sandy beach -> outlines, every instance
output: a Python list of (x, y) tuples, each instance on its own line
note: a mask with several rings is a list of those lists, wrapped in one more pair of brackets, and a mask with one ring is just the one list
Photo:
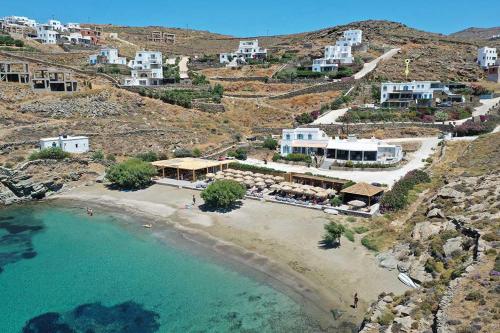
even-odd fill
[[(328, 313), (333, 309), (342, 311), (341, 321), (359, 324), (370, 303), (382, 292), (402, 293), (407, 289), (397, 278), (397, 273), (380, 268), (377, 264), (373, 253), (367, 250), (360, 244), (358, 235), (354, 243), (343, 238), (339, 248), (326, 250), (320, 247), (319, 243), (324, 232), (323, 225), (331, 219), (342, 219), (346, 217), (330, 216), (320, 211), (246, 199), (240, 208), (227, 213), (205, 212), (199, 208), (203, 201), (199, 196), (200, 192), (161, 185), (155, 185), (143, 190), (126, 192), (110, 190), (100, 184), (90, 186), (80, 187), (69, 192), (51, 197), (53, 199), (64, 199), (77, 200), (88, 205), (102, 205), (154, 218), (153, 230), (158, 227), (156, 223), (172, 225), (182, 232), (185, 237), (197, 242), (204, 242), (214, 250), (259, 270), (269, 276), (271, 284), (278, 282), (292, 289), (321, 311)], [(360, 300), (357, 309), (350, 308), (356, 291)], [(193, 194), (196, 198), (196, 206), (191, 208)]]

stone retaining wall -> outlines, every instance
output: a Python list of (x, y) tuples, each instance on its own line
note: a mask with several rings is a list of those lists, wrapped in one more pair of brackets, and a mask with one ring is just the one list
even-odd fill
[[(409, 127), (436, 128), (442, 131), (452, 131), (453, 125), (442, 124), (426, 123), (388, 123), (364, 123), (362, 124), (350, 123), (349, 126), (350, 131), (355, 131), (375, 129), (397, 129)], [(310, 124), (303, 127), (315, 128), (319, 128), (326, 132), (328, 135), (333, 136), (338, 135), (338, 132), (343, 130), (346, 125), (342, 124)]]
[(348, 90), (354, 83), (354, 81), (344, 81), (342, 82), (332, 82), (321, 84), (315, 85), (301, 89), (279, 95), (269, 97), (269, 99), (286, 99), (306, 94), (319, 93), (335, 90), (339, 91), (344, 90)]
[(219, 104), (202, 101), (197, 100), (193, 100), (192, 103), (192, 108), (194, 108), (201, 111), (211, 113), (216, 113), (225, 112), (225, 108), (223, 104)]

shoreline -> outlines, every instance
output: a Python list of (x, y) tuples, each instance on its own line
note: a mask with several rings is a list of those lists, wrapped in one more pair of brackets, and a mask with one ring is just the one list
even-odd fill
[[(152, 231), (168, 228), (172, 228), (186, 240), (207, 249), (214, 254), (215, 258), (234, 267), (243, 266), (244, 271), (257, 273), (257, 279), (264, 282), (293, 299), (328, 331), (335, 328), (360, 326), (366, 309), (378, 294), (382, 291), (401, 293), (406, 289), (400, 283), (395, 275), (378, 267), (372, 254), (363, 249), (357, 247), (346, 241), (337, 250), (319, 250), (317, 244), (322, 234), (322, 229), (324, 217), (321, 212), (250, 200), (244, 200), (243, 208), (229, 213), (214, 213), (185, 208), (185, 203), (190, 201), (192, 195), (200, 196), (198, 191), (157, 185), (147, 189), (133, 192), (124, 192), (108, 190), (103, 185), (91, 185), (49, 197), (46, 201), (71, 201), (82, 207), (93, 205), (103, 210), (124, 215), (130, 215), (142, 225), (141, 218), (153, 224)], [(314, 248), (309, 244), (299, 244), (303, 231), (310, 233), (315, 240)], [(360, 292), (360, 306), (357, 310), (350, 307), (353, 292)], [(283, 221), (289, 218), (289, 214), (295, 218), (304, 218), (308, 221)], [(334, 321), (331, 310), (342, 314)], [(274, 226), (291, 230), (268, 230)], [(318, 229), (310, 232), (308, 226)], [(279, 239), (285, 233), (283, 240)]]

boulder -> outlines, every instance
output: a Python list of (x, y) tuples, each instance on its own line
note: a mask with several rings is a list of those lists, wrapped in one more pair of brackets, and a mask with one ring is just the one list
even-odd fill
[(416, 281), (420, 283), (432, 281), (433, 279), (432, 275), (430, 273), (426, 272), (424, 264), (425, 263), (424, 259), (419, 261), (415, 261), (411, 266), (407, 273), (409, 277)]
[(403, 273), (407, 273), (409, 271), (411, 264), (410, 262), (405, 262), (399, 261), (397, 265), (397, 268), (399, 272)]
[(443, 249), (446, 256), (447, 257), (451, 257), (453, 253), (453, 252), (462, 250), (462, 246), (463, 238), (459, 236), (459, 237), (452, 238), (447, 240), (447, 242), (443, 245)]
[(430, 210), (429, 210), (426, 216), (429, 218), (445, 218), (445, 216), (443, 212), (438, 208), (434, 208)]
[(410, 304), (406, 306), (404, 305), (399, 305), (394, 308), (399, 316), (410, 316), (411, 313), (415, 306), (414, 304)]
[(387, 252), (383, 252), (377, 255), (376, 257), (379, 262), (379, 266), (380, 266), (387, 269), (392, 270), (396, 269), (398, 265), (398, 260), (395, 256), (393, 252), (389, 251)]
[(411, 326), (413, 322), (413, 321), (410, 316), (406, 316), (404, 317), (398, 317), (394, 319), (394, 322), (400, 324), (400, 330), (403, 332), (410, 332), (411, 330)]
[(444, 187), (438, 192), (438, 196), (445, 199), (463, 199), (465, 198), (465, 194), (454, 189), (450, 187)]
[(412, 232), (412, 238), (415, 240), (426, 240), (433, 235), (438, 234), (445, 227), (445, 223), (434, 223), (427, 221), (423, 222), (421, 222), (416, 224)]

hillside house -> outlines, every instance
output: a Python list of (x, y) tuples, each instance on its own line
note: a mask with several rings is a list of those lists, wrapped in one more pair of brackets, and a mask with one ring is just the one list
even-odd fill
[(61, 148), (63, 151), (71, 153), (84, 153), (89, 151), (89, 141), (88, 137), (84, 136), (74, 136), (60, 135), (59, 137), (45, 138), (40, 139), (40, 149), (55, 148)]
[(175, 34), (159, 31), (152, 31), (150, 35), (147, 36), (147, 40), (151, 42), (158, 43), (160, 43), (175, 44), (176, 36)]
[(343, 32), (343, 37), (340, 38), (337, 42), (337, 43), (341, 42), (342, 44), (346, 44), (350, 46), (354, 46), (359, 45), (362, 43), (362, 30), (356, 29), (358, 30), (348, 30)]
[(97, 31), (92, 29), (86, 28), (84, 28), (79, 31), (83, 38), (86, 39), (90, 39), (90, 44), (95, 45), (99, 44), (100, 40), (100, 33)]
[(453, 93), (448, 84), (444, 84), (438, 81), (413, 81), (400, 83), (388, 82), (381, 83), (380, 100), (380, 104), (384, 107), (404, 108), (414, 105), (419, 105), (432, 106), (438, 103), (446, 102), (459, 103), (465, 102), (464, 96)]
[(0, 61), (0, 81), (26, 84), (30, 82), (30, 77), (29, 64), (25, 62), (10, 62)]
[(57, 44), (60, 34), (51, 27), (53, 26), (46, 24), (40, 24), (36, 26), (36, 35), (35, 40), (36, 40), (43, 44)]
[(126, 58), (124, 57), (119, 57), (118, 49), (112, 48), (101, 48), (98, 54), (96, 54), (89, 56), (89, 64), (93, 65), (100, 64), (111, 64), (126, 65), (127, 63)]
[(52, 30), (58, 31), (62, 32), (67, 30), (67, 29), (60, 21), (51, 19), (53, 20), (49, 20), (47, 24), (48, 25), (50, 26)]
[(267, 49), (260, 47), (257, 39), (254, 40), (240, 41), (239, 46), (237, 51), (232, 53), (220, 53), (220, 63), (226, 64), (231, 62), (234, 58), (241, 58), (245, 60), (252, 59), (267, 59)]
[(491, 66), (488, 67), (487, 72), (487, 77), (488, 81), (497, 82), (495, 83), (500, 83), (500, 60), (497, 59), (495, 65)]
[(124, 85), (129, 86), (157, 86), (163, 84), (163, 64), (162, 53), (158, 51), (137, 51), (134, 59), (129, 61), (128, 65), (131, 69), (131, 77), (125, 78)]
[(284, 129), (282, 132), (282, 138), (280, 142), (280, 152), (282, 156), (286, 156), (292, 153), (297, 153), (321, 157), (328, 163), (345, 163), (350, 160), (355, 163), (370, 164), (391, 164), (398, 163), (403, 157), (403, 152), (401, 146), (388, 144), (375, 138), (369, 139), (358, 139), (354, 136), (350, 136), (346, 139), (334, 138), (329, 137), (326, 133), (318, 128), (298, 128), (294, 129)]
[(35, 28), (37, 24), (36, 20), (32, 19), (27, 18), (29, 17), (19, 16), (7, 16), (2, 18), (2, 21), (7, 24), (19, 25), (28, 27), (33, 28)]
[(477, 62), (480, 66), (486, 69), (490, 66), (494, 66), (497, 59), (497, 52), (496, 48), (491, 48), (486, 46), (478, 49)]
[(38, 69), (34, 71), (32, 79), (32, 86), (34, 91), (57, 92), (74, 92), (78, 90), (77, 81), (72, 78), (71, 72), (62, 70), (43, 68), (45, 69)]

